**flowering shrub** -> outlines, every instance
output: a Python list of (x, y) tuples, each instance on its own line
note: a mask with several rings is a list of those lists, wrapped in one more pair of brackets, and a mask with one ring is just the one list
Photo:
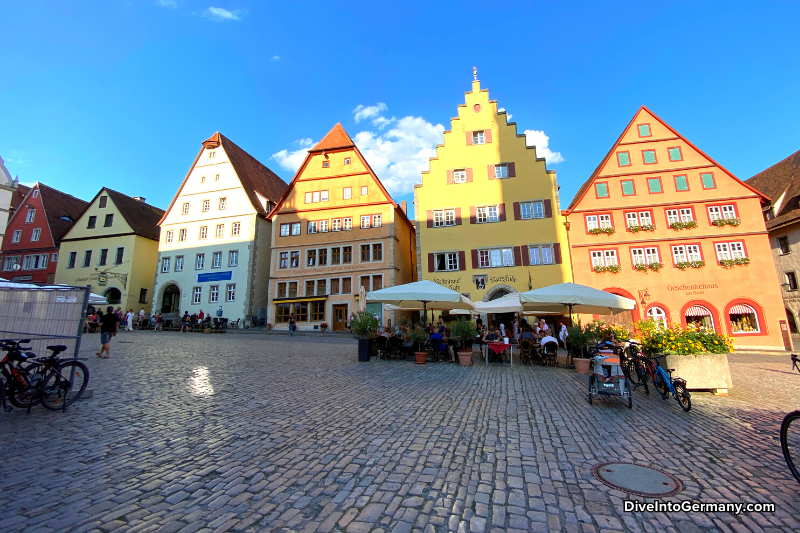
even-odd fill
[(328, 323), (324, 322), (323, 321), (320, 325), (320, 327), (322, 330), (326, 330), (329, 326)]
[(650, 319), (639, 321), (636, 325), (644, 352), (649, 355), (659, 354), (678, 355), (687, 355), (705, 353), (728, 353), (734, 350), (732, 338), (717, 333), (712, 329), (690, 325), (684, 329), (678, 324), (671, 324), (666, 327), (661, 323)]
[(648, 268), (647, 264), (643, 263), (637, 263), (634, 265), (634, 269), (638, 271), (646, 271), (649, 269)]
[(612, 227), (603, 227), (599, 228), (594, 228), (589, 230), (589, 233), (594, 235), (598, 235), (599, 234), (604, 233), (608, 235), (615, 233), (615, 229)]
[(596, 273), (609, 272), (613, 273), (617, 273), (621, 270), (620, 269), (619, 265), (612, 265), (606, 266), (600, 265), (596, 265), (593, 269)]
[(689, 229), (698, 227), (697, 221), (693, 221), (684, 222), (678, 221), (673, 223), (669, 225), (670, 228), (676, 230)]
[(641, 225), (630, 225), (628, 228), (629, 231), (634, 233), (638, 233), (640, 231), (655, 231), (655, 225), (651, 224), (645, 224)]
[(741, 224), (741, 218), (721, 218), (713, 221), (712, 220), (712, 224), (718, 227), (723, 227), (721, 226), (729, 225), (735, 227)]
[(726, 268), (733, 268), (734, 266), (745, 265), (750, 264), (750, 259), (745, 257), (744, 258), (726, 259), (720, 260), (720, 265)]
[(685, 261), (676, 263), (676, 267), (682, 270), (686, 270), (688, 268), (700, 268), (705, 266), (705, 262), (701, 260), (699, 261)]
[(588, 342), (598, 342), (610, 337), (613, 333), (618, 341), (627, 341), (630, 335), (627, 329), (622, 326), (614, 324), (606, 324), (603, 322), (598, 320), (594, 320), (583, 327), (583, 331), (587, 338)]
[(647, 264), (643, 263), (638, 263), (634, 265), (635, 270), (644, 272), (648, 270), (648, 269), (657, 272), (663, 268), (663, 263), (659, 262), (652, 262)]
[(648, 268), (653, 271), (656, 272), (660, 271), (663, 267), (664, 266), (662, 262), (653, 262), (648, 264)]

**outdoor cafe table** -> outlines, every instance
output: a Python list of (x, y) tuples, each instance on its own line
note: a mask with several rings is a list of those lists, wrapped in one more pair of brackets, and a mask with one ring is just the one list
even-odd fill
[[(498, 355), (499, 355), (507, 349), (509, 349), (510, 353), (510, 357), (511, 367), (513, 367), (513, 345), (500, 342), (486, 342), (487, 347), (491, 349)], [(486, 355), (486, 366), (488, 366), (488, 349)]]

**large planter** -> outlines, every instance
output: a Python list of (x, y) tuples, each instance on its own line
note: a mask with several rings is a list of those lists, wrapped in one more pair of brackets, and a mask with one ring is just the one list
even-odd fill
[(460, 366), (471, 366), (473, 363), (473, 353), (470, 349), (470, 351), (461, 351), (457, 352)]
[(416, 364), (426, 364), (427, 354), (427, 352), (415, 352), (415, 360)]
[(575, 371), (580, 374), (588, 375), (592, 372), (590, 372), (591, 363), (591, 359), (585, 358), (573, 358), (573, 363), (575, 367)]
[(358, 358), (359, 362), (369, 362), (371, 354), (371, 344), (370, 339), (358, 339)]
[(684, 379), (688, 390), (703, 390), (710, 391), (716, 395), (727, 395), (728, 389), (732, 388), (732, 381), (728, 361), (728, 353), (718, 354), (674, 355), (659, 356), (659, 363), (665, 369), (674, 369), (672, 376)]

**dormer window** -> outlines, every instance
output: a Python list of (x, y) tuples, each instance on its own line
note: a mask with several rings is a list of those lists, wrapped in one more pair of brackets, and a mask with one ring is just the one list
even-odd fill
[(472, 144), (476, 145), (479, 144), (484, 144), (485, 140), (484, 131), (474, 131), (472, 134)]
[(32, 194), (33, 199), (34, 198), (37, 198), (39, 195), (39, 190), (37, 189), (35, 189)]

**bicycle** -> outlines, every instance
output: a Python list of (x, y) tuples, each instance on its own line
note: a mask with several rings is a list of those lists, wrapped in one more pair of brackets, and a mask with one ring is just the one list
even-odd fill
[(657, 356), (648, 358), (650, 365), (655, 365), (655, 369), (659, 378), (654, 384), (661, 395), (662, 399), (666, 399), (670, 392), (684, 411), (687, 412), (691, 410), (691, 401), (690, 394), (686, 389), (686, 381), (678, 377), (672, 377), (672, 373), (675, 369), (664, 369), (658, 361)]
[(47, 410), (64, 410), (81, 396), (88, 385), (89, 375), (88, 368), (82, 363), (74, 359), (61, 361), (57, 355), (66, 350), (67, 346), (57, 345), (47, 347), (52, 353), (47, 357), (33, 358), (34, 353), (23, 351), (31, 349), (21, 344), (31, 342), (27, 340), (17, 341), (5, 339), (0, 341), (0, 349), (6, 351), (6, 355), (0, 362), (3, 368), (0, 372), (5, 380), (3, 406), (6, 412), (10, 410), (5, 404), (5, 398), (15, 407), (29, 410), (40, 402)]
[(780, 435), (781, 447), (786, 463), (795, 479), (800, 483), (800, 472), (795, 464), (792, 454), (798, 455), (800, 452), (800, 421), (800, 411), (794, 411), (787, 414), (781, 425)]

